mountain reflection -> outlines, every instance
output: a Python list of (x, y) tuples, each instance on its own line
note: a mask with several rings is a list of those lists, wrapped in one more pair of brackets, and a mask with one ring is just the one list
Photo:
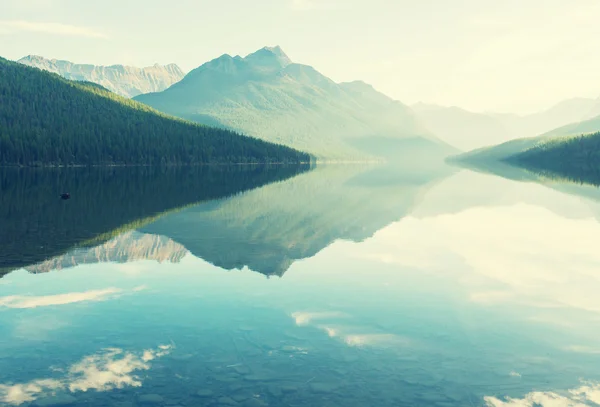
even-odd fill
[(378, 230), (403, 217), (416, 207), (423, 193), (438, 180), (446, 175), (447, 168), (435, 168), (412, 175), (384, 166), (332, 165), (320, 167), (285, 182), (272, 184), (228, 199), (218, 200), (190, 207), (162, 218), (139, 229), (144, 233), (166, 236), (183, 245), (194, 255), (224, 269), (240, 269), (244, 267), (263, 274), (281, 276), (297, 260), (311, 257), (335, 241), (340, 239), (358, 242), (370, 237)]
[(178, 263), (188, 252), (186, 248), (170, 239), (160, 236), (140, 233), (135, 231), (130, 231), (116, 237), (99, 246), (76, 248), (63, 255), (54, 257), (45, 261), (25, 268), (29, 273), (41, 273), (73, 267), (84, 264), (107, 262), (124, 263), (139, 260), (153, 260), (160, 263), (165, 262)]
[[(123, 263), (142, 259), (177, 263), (188, 253), (227, 270), (247, 268), (266, 275), (282, 276), (296, 260), (312, 257), (330, 244), (340, 239), (358, 242), (372, 236), (375, 232), (410, 213), (418, 204), (425, 191), (450, 173), (449, 167), (437, 166), (412, 172), (380, 165), (328, 165), (300, 174), (305, 169), (253, 170), (249, 171), (207, 170), (191, 174), (182, 170), (145, 174), (122, 175), (98, 171), (92, 187), (77, 176), (69, 180), (60, 180), (61, 174), (46, 177), (37, 184), (49, 183), (47, 177), (54, 181), (54, 187), (45, 186), (43, 191), (51, 196), (50, 208), (60, 216), (40, 222), (44, 228), (29, 234), (30, 227), (12, 227), (26, 243), (17, 258), (2, 258), (4, 267), (23, 267), (34, 274), (100, 262)], [(67, 203), (54, 199), (51, 192), (70, 182), (79, 188), (71, 188), (73, 199)], [(44, 233), (55, 227), (65, 236), (55, 240)], [(109, 180), (109, 191), (100, 192), (99, 183)], [(291, 179), (264, 185), (273, 180), (282, 180), (297, 174)], [(88, 224), (73, 224), (75, 218)], [(106, 200), (98, 202), (98, 194)], [(93, 176), (86, 172), (84, 178)]]
[[(27, 269), (32, 272), (74, 268), (37, 276), (14, 273), (0, 282), (0, 323), (8, 334), (0, 347), (0, 404), (41, 405), (57, 399), (79, 405), (220, 405), (224, 395), (241, 400), (240, 406), (318, 405), (326, 397), (336, 406), (346, 405), (350, 394), (356, 405), (491, 406), (594, 406), (598, 404), (600, 350), (598, 346), (600, 303), (598, 295), (600, 256), (595, 243), (600, 232), (600, 202), (559, 192), (560, 184), (523, 183), (471, 172), (449, 173), (444, 168), (427, 171), (392, 171), (384, 166), (323, 166), (288, 179), (228, 197), (187, 206), (89, 248), (78, 247)], [(224, 265), (267, 273), (294, 263), (283, 279), (267, 280), (255, 272), (224, 273)]]
[[(143, 225), (167, 213), (199, 202), (226, 197), (273, 182), (283, 180), (308, 170), (308, 166), (216, 166), (212, 167), (158, 168), (106, 168), (84, 169), (28, 170), (7, 169), (0, 172), (0, 217), (3, 221), (0, 230), (0, 276), (15, 269), (45, 262), (34, 267), (31, 271), (45, 271), (56, 266), (89, 262), (91, 257), (96, 257), (95, 261), (124, 261), (123, 256), (137, 259), (147, 256), (157, 256), (152, 247), (164, 242), (134, 235), (124, 236), (112, 245), (128, 245), (132, 251), (119, 254), (119, 247), (102, 246), (106, 241)], [(52, 258), (76, 248), (75, 252), (70, 254), (75, 260)], [(72, 198), (66, 201), (59, 199), (59, 193), (69, 191)]]

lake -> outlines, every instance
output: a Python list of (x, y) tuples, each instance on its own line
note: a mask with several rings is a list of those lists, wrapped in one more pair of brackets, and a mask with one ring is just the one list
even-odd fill
[[(600, 405), (600, 189), (558, 181), (524, 182), (443, 166), (414, 170), (373, 165), (333, 165), (310, 167), (228, 167), (175, 169), (126, 169), (0, 170), (0, 404), (8, 406), (327, 406), (457, 406), (571, 407)], [(69, 200), (60, 200), (62, 191), (72, 194)]]

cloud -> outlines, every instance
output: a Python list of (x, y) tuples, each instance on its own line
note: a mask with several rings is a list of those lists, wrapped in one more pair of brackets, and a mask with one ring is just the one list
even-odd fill
[(141, 387), (142, 379), (134, 373), (147, 370), (151, 368), (150, 362), (155, 359), (169, 354), (174, 347), (170, 345), (162, 345), (155, 349), (149, 349), (139, 353), (126, 352), (121, 349), (115, 348), (106, 349), (93, 355), (87, 356), (80, 361), (70, 366), (65, 376), (61, 378), (51, 378), (37, 379), (26, 383), (8, 384), (0, 384), (0, 401), (7, 404), (18, 405), (51, 395), (58, 391), (68, 392), (89, 391), (87, 390), (106, 391), (128, 387)]
[(75, 26), (66, 24), (46, 22), (35, 22), (20, 20), (0, 20), (0, 34), (10, 34), (22, 32), (32, 32), (56, 35), (93, 38), (105, 39), (109, 38), (106, 34), (87, 27)]
[[(61, 305), (90, 301), (102, 301), (118, 297), (126, 293), (126, 290), (115, 288), (107, 288), (107, 289), (84, 291), (86, 292), (77, 292), (62, 294), (42, 296), (12, 296), (0, 297), (0, 307), (4, 306), (10, 308), (22, 309)], [(131, 292), (137, 292), (145, 289), (144, 285), (133, 289)]]
[(488, 407), (578, 407), (595, 406), (600, 404), (600, 384), (584, 382), (581, 387), (567, 391), (563, 394), (559, 394), (555, 392), (532, 392), (526, 395), (522, 398), (508, 398), (502, 399), (492, 396), (488, 396), (484, 397), (485, 402)]
[(298, 11), (325, 10), (329, 10), (336, 9), (340, 6), (340, 2), (333, 0), (292, 0), (291, 5), (291, 9)]

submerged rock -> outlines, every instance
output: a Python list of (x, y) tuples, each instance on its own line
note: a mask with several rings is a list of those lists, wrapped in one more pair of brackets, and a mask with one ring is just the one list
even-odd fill
[(203, 398), (208, 398), (213, 396), (214, 394), (214, 392), (212, 390), (208, 389), (202, 389), (197, 391), (196, 396)]
[(269, 386), (268, 389), (268, 393), (272, 396), (276, 398), (278, 398), (282, 396), (283, 394), (282, 390), (280, 387), (276, 386)]
[(336, 391), (339, 387), (337, 384), (333, 383), (311, 383), (310, 386), (310, 390), (315, 393), (331, 393)]
[(235, 393), (241, 390), (246, 388), (247, 387), (239, 383), (236, 383), (229, 386), (228, 389), (230, 393)]
[(219, 404), (219, 405), (226, 406), (237, 406), (238, 404), (236, 401), (229, 397), (221, 397), (217, 400)]
[(163, 403), (164, 399), (161, 395), (157, 394), (143, 394), (145, 395), (141, 395), (138, 399), (139, 404), (151, 405), (158, 405)]
[(282, 392), (285, 393), (293, 393), (297, 391), (298, 391), (298, 387), (295, 385), (292, 384), (288, 385), (283, 385), (280, 387)]
[(243, 407), (265, 407), (269, 405), (264, 401), (260, 399), (256, 398), (252, 398), (248, 400), (247, 400), (244, 402), (242, 404)]
[(250, 369), (246, 366), (237, 366), (232, 369), (237, 373), (242, 375), (246, 375), (250, 373)]
[(77, 399), (71, 395), (65, 394), (63, 395), (59, 395), (51, 396), (40, 399), (36, 401), (31, 405), (34, 407), (56, 407), (69, 406), (73, 405), (77, 403)]
[(240, 402), (247, 400), (253, 396), (250, 394), (237, 394), (231, 396), (233, 400), (234, 400), (239, 403)]

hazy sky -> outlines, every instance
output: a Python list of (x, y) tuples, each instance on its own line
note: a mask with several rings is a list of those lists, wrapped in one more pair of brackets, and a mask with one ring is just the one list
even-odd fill
[(294, 61), (311, 65), (336, 81), (362, 79), (387, 94), (406, 103), (421, 101), (460, 106), (478, 111), (495, 110), (525, 113), (545, 108), (567, 97), (600, 97), (600, 0), (229, 0), (0, 0), (0, 56), (17, 59), (28, 54), (35, 54), (82, 63), (146, 65), (175, 62), (187, 71), (224, 53), (245, 55), (265, 45), (280, 45)]

